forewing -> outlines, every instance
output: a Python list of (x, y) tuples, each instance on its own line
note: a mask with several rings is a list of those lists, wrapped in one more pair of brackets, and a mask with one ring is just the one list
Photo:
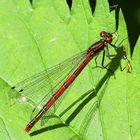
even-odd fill
[[(77, 54), (70, 58), (63, 61), (63, 62), (52, 67), (47, 70), (43, 71), (28, 78), (18, 83), (14, 86), (12, 88), (10, 92), (9, 91), (10, 97), (18, 99), (21, 102), (30, 102), (32, 106), (35, 106), (35, 110), (37, 108), (41, 108), (47, 101), (47, 99), (49, 99), (55, 91), (62, 83), (75, 69), (78, 65), (86, 56), (86, 51)], [(15, 90), (17, 91), (15, 95)], [(13, 92), (14, 90), (14, 94)]]

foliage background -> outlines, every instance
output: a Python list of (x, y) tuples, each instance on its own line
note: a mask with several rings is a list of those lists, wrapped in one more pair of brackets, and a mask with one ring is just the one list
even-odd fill
[(110, 5), (113, 5), (118, 4), (119, 6), (120, 7), (121, 7), (123, 13), (127, 26), (129, 38), (131, 49), (132, 52), (133, 50), (135, 45), (138, 38), (140, 34), (140, 1), (138, 0), (122, 0), (124, 1), (120, 0), (109, 0)]
[[(65, 23), (69, 22), (69, 12), (63, 3), (63, 1), (57, 0), (52, 1), (58, 6), (53, 8), (51, 0), (35, 0), (32, 8), (28, 0), (9, 0), (8, 2), (0, 1), (0, 14), (1, 18), (0, 25), (0, 50), (0, 78), (0, 97), (0, 139), (26, 139), (41, 139), (56, 140), (63, 139), (74, 140), (85, 139), (89, 140), (94, 139), (111, 139), (115, 140), (134, 139), (138, 140), (140, 136), (139, 124), (140, 112), (139, 110), (140, 106), (139, 101), (140, 97), (139, 92), (139, 59), (139, 40), (134, 52), (132, 64), (134, 70), (131, 75), (126, 73), (126, 71), (120, 72), (119, 66), (121, 61), (111, 61), (110, 66), (108, 67), (115, 69), (116, 80), (112, 74), (104, 70), (93, 70), (93, 64), (91, 64), (87, 67), (84, 73), (76, 80), (74, 86), (70, 88), (69, 93), (59, 107), (56, 113), (60, 117), (50, 120), (43, 128), (39, 126), (39, 122), (34, 128), (30, 135), (21, 130), (29, 120), (29, 116), (31, 112), (32, 108), (28, 107), (28, 104), (17, 104), (14, 106), (9, 106), (9, 98), (8, 96), (9, 90), (13, 84), (37, 72), (41, 71), (45, 67), (49, 67), (71, 56), (77, 52), (84, 50), (91, 44), (99, 39), (99, 32), (102, 30), (106, 30), (112, 33), (115, 29), (115, 23), (114, 12), (109, 13), (109, 7), (106, 0), (101, 0), (96, 2), (96, 8), (93, 19), (88, 3), (84, 0), (74, 1), (72, 12), (72, 20), (68, 27)], [(125, 38), (127, 35), (126, 25), (121, 10), (119, 16), (119, 26), (118, 31), (120, 35), (118, 39), (118, 42)], [(126, 48), (128, 53), (129, 58), (129, 44), (126, 40), (123, 44)], [(53, 38), (54, 34), (58, 39), (55, 43)], [(76, 104), (70, 106), (72, 101)], [(66, 31), (71, 31), (72, 35)], [(57, 8), (58, 13), (54, 12)], [(94, 21), (89, 24), (91, 19)], [(29, 14), (34, 10), (33, 14)], [(89, 27), (89, 31), (86, 27)], [(66, 110), (67, 107), (70, 110)]]
[[(140, 1), (136, 0), (122, 0), (124, 1), (120, 0), (109, 0), (109, 2), (110, 6), (117, 5), (118, 5), (118, 7), (122, 9), (123, 14), (127, 25), (128, 34), (130, 43), (131, 51), (132, 52), (136, 43), (137, 40), (140, 34)], [(95, 6), (96, 1), (92, 2), (92, 0), (88, 0), (91, 1), (91, 6), (94, 10)], [(67, 0), (69, 4), (70, 6), (72, 2), (72, 0)], [(33, 0), (29, 0), (31, 1)]]

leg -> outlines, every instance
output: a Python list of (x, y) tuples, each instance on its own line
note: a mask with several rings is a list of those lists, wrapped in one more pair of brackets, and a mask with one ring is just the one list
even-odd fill
[(95, 58), (95, 64), (97, 68), (97, 60), (98, 54)]
[(122, 54), (123, 52), (122, 57), (126, 62), (126, 66), (121, 70), (123, 71), (127, 66), (127, 72), (130, 73), (131, 73), (132, 69), (132, 67), (128, 58), (127, 57), (125, 48), (123, 46), (122, 50)]
[(103, 68), (108, 70), (109, 71), (114, 74), (114, 72), (106, 67), (109, 65), (104, 66), (106, 65), (104, 65), (105, 55), (105, 50), (103, 50), (103, 53), (101, 66), (98, 66), (97, 63), (97, 57), (95, 58), (95, 62), (96, 66), (94, 67), (102, 68), (103, 70)]
[(96, 67), (101, 68), (103, 67), (99, 66), (98, 66), (97, 62), (98, 54), (95, 58), (95, 67), (92, 68), (98, 68)]
[[(115, 58), (111, 58), (110, 56), (112, 55), (109, 55), (109, 51), (107, 46), (108, 53), (107, 56), (110, 60), (115, 59), (121, 59), (119, 60), (124, 59), (126, 61), (126, 65), (123, 69), (121, 65), (120, 66), (121, 71), (123, 71), (127, 66), (127, 72), (131, 73), (132, 69), (132, 67), (130, 63), (130, 62), (127, 57), (125, 48), (123, 46), (122, 49), (121, 53), (122, 51), (121, 57)], [(109, 44), (116, 49), (117, 47), (112, 44)], [(121, 44), (123, 42), (119, 43)], [(124, 41), (124, 40), (123, 39), (123, 41)], [(119, 46), (120, 46), (120, 45), (119, 45)]]
[[(108, 64), (106, 66), (104, 65), (105, 55), (105, 50), (103, 51), (102, 64), (102, 68), (106, 69), (112, 73), (114, 74), (114, 71), (110, 70), (112, 69), (107, 68)], [(109, 51), (107, 46), (107, 54), (108, 56), (106, 57), (110, 58), (110, 56)]]

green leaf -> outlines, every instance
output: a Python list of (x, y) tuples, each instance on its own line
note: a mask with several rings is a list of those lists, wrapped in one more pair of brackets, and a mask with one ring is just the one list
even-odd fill
[[(30, 120), (31, 108), (28, 104), (17, 103), (11, 106), (9, 96), (10, 88), (16, 83), (52, 66), (59, 63), (77, 53), (87, 49), (92, 44), (100, 39), (99, 33), (104, 30), (111, 33), (115, 31), (115, 11), (109, 12), (109, 6), (106, 0), (100, 0), (96, 1), (95, 12), (92, 14), (88, 0), (73, 0), (71, 10), (69, 10), (66, 0), (33, 0), (33, 6), (31, 6), (28, 0), (10, 0), (6, 1), (0, 1), (0, 60), (0, 115), (0, 139), (13, 139), (17, 140), (21, 139), (25, 140), (30, 139), (52, 140), (56, 139), (73, 140), (86, 139), (84, 140), (102, 139), (125, 140), (134, 139), (138, 140), (140, 136), (139, 126), (140, 110), (139, 112), (140, 105), (139, 101), (140, 97), (138, 92), (139, 86), (139, 52), (140, 38), (138, 42), (137, 42), (131, 62), (133, 67), (133, 70), (131, 74), (126, 73), (126, 70), (120, 71), (120, 63), (125, 66), (124, 61), (116, 60), (106, 61), (106, 63), (110, 62), (109, 68), (115, 70), (115, 76), (110, 72), (103, 69), (93, 68), (95, 66), (94, 61), (90, 63), (84, 71), (80, 75), (69, 89), (65, 98), (56, 111), (57, 118), (50, 119), (42, 128), (39, 123), (33, 128), (30, 134), (26, 134), (23, 130), (25, 126)], [(125, 22), (121, 10), (119, 16), (118, 38), (113, 41), (118, 46), (122, 40), (128, 36)], [(130, 48), (127, 38), (122, 44), (126, 49), (128, 53), (128, 58), (130, 58)], [(110, 46), (110, 48), (110, 54), (116, 53)], [(102, 53), (99, 57), (99, 65), (102, 58)], [(121, 52), (118, 49), (117, 53)]]

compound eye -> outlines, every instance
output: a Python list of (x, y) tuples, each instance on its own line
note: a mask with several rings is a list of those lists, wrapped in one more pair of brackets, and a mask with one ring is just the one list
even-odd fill
[(105, 37), (107, 33), (105, 31), (101, 31), (103, 32), (100, 32), (100, 36), (103, 37)]
[(110, 33), (109, 32), (107, 36), (109, 37), (112, 37), (112, 34)]

